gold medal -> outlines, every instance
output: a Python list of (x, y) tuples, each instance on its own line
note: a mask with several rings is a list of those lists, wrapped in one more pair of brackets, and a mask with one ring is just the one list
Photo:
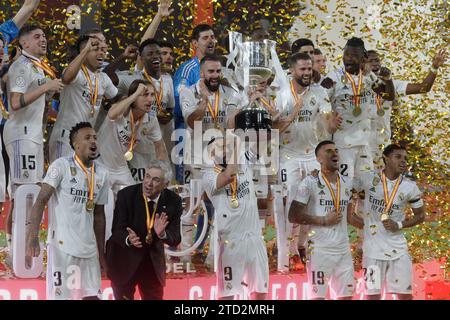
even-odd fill
[(151, 245), (153, 241), (153, 239), (151, 231), (150, 230), (147, 234), (146, 238), (145, 239), (146, 243), (149, 245)]
[(9, 116), (8, 112), (4, 109), (2, 109), (2, 115), (3, 119), (8, 119), (9, 117)]
[[(88, 195), (88, 199), (86, 202), (86, 210), (90, 212), (94, 210), (95, 205), (94, 200), (94, 196), (95, 176), (94, 163), (93, 161), (90, 170), (90, 177), (89, 179), (89, 174), (87, 169), (79, 157), (75, 154), (74, 159), (76, 163), (80, 166), (84, 173), (86, 177), (87, 182), (89, 189)], [(71, 170), (72, 176), (76, 170), (72, 170), (71, 166)]]
[(377, 110), (377, 115), (381, 117), (385, 115), (385, 112), (383, 108), (381, 108)]
[(86, 203), (86, 210), (89, 211), (93, 211), (95, 206), (95, 204), (93, 200), (89, 199)]
[(389, 218), (389, 214), (388, 214), (392, 207), (396, 195), (399, 187), (402, 181), (402, 174), (398, 177), (392, 190), (391, 195), (389, 195), (387, 181), (387, 179), (384, 172), (382, 172), (381, 178), (383, 189), (384, 199), (386, 207), (385, 208), (383, 214), (381, 214), (381, 221), (385, 221)]
[(154, 222), (158, 205), (159, 200), (155, 203), (154, 204), (153, 211), (154, 212), (150, 213), (149, 206), (147, 200), (147, 198), (143, 192), (142, 194), (146, 212), (146, 216), (147, 234), (145, 240), (145, 242), (149, 245), (151, 245), (153, 241), (153, 238), (151, 230), (153, 229)]
[(219, 130), (221, 129), (219, 123), (215, 122), (215, 128)]
[(362, 110), (361, 109), (359, 106), (355, 106), (354, 110), (353, 111), (353, 116), (358, 117), (360, 115), (361, 115)]
[(133, 152), (129, 151), (127, 151), (124, 155), (125, 160), (127, 161), (131, 161), (133, 158)]
[(237, 209), (239, 207), (239, 203), (237, 199), (236, 198), (232, 198), (230, 202), (230, 206), (234, 209)]
[(94, 117), (95, 112), (93, 108), (92, 108), (90, 112), (90, 116), (93, 117)]

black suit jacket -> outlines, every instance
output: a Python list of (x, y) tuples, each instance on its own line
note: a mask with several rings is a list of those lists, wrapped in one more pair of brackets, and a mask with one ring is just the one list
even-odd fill
[[(164, 242), (170, 246), (176, 246), (181, 242), (180, 225), (180, 219), (182, 212), (182, 202), (180, 197), (172, 191), (165, 189), (161, 192), (156, 211), (158, 213), (167, 212), (169, 223), (166, 229), (167, 238), (163, 240), (159, 239), (152, 228), (153, 241), (150, 246), (144, 241), (147, 234), (145, 203), (142, 194), (142, 184), (136, 184), (122, 189), (118, 194), (115, 206), (112, 227), (112, 234), (106, 245), (106, 260), (108, 267), (108, 276), (115, 285), (124, 285), (129, 281), (146, 255), (150, 255), (157, 277), (163, 287), (165, 284), (165, 277), (166, 269), (164, 247)], [(128, 234), (127, 227), (131, 228), (139, 237), (144, 247), (138, 248), (131, 246), (127, 246), (125, 241)]]

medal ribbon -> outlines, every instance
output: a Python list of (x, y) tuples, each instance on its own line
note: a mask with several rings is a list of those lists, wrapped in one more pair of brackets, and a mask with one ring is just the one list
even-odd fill
[[(300, 102), (300, 100), (296, 91), (295, 90), (294, 83), (292, 79), (290, 82), (290, 86), (291, 92), (296, 102), (296, 104), (299, 104)], [(300, 95), (302, 96), (306, 94), (309, 90), (311, 88), (309, 87)], [(295, 119), (297, 117), (296, 115)]]
[(262, 102), (260, 103), (264, 103), (262, 104), (265, 105), (270, 112), (273, 112), (274, 110), (273, 106), (271, 105), (269, 101), (264, 98), (263, 98), (258, 99)]
[(232, 192), (231, 199), (237, 199), (237, 174), (232, 177), (232, 180), (230, 184), (231, 194)]
[(376, 94), (375, 97), (376, 106), (378, 111), (381, 110), (382, 110), (382, 99), (380, 95), (378, 94)]
[(214, 103), (214, 109), (213, 111), (212, 106), (208, 98), (207, 105), (208, 109), (211, 115), (211, 117), (213, 121), (216, 125), (218, 125), (217, 120), (218, 122), (218, 112), (219, 106), (220, 94), (219, 89), (218, 89), (215, 94)]
[(383, 188), (384, 198), (386, 206), (384, 212), (386, 215), (389, 212), (393, 204), (393, 202), (397, 192), (402, 180), (402, 175), (399, 176), (396, 181), (391, 194), (389, 197), (387, 182), (387, 179), (383, 171), (381, 177)]
[(90, 101), (92, 108), (91, 112), (94, 113), (95, 111), (95, 106), (97, 101), (98, 95), (99, 85), (99, 81), (97, 77), (95, 75), (95, 87), (93, 88), (92, 84), (92, 80), (90, 76), (86, 67), (87, 66), (82, 65), (81, 68), (88, 82), (89, 86), (90, 97), (91, 97)]
[(44, 61), (43, 60), (41, 61), (36, 60), (28, 56), (27, 56), (35, 66), (39, 68), (44, 71), (44, 73), (50, 77), (53, 80), (57, 78), (56, 73), (53, 68)]
[(323, 173), (321, 173), (321, 175), (325, 183), (331, 194), (333, 200), (333, 204), (337, 212), (339, 213), (340, 205), (340, 181), (339, 174), (337, 177), (336, 182), (337, 196), (334, 192), (329, 181)]
[(91, 177), (89, 180), (89, 174), (86, 167), (76, 154), (74, 157), (75, 162), (76, 161), (83, 171), (85, 175), (88, 182), (89, 188), (88, 200), (93, 201), (94, 199), (94, 186), (95, 182), (94, 169), (94, 162), (92, 162), (92, 164), (90, 168), (91, 173)]
[(145, 77), (150, 83), (154, 89), (157, 94), (156, 95), (156, 100), (159, 113), (163, 111), (162, 103), (163, 95), (163, 79), (161, 76), (160, 83), (160, 88), (159, 92), (157, 91), (152, 79), (145, 69), (144, 67), (144, 72), (143, 72)]
[(363, 72), (360, 70), (358, 78), (358, 87), (356, 87), (356, 84), (353, 78), (349, 73), (344, 70), (345, 75), (346, 77), (350, 82), (352, 87), (353, 95), (354, 96), (353, 100), (355, 107), (359, 107), (360, 101), (360, 95), (362, 86), (363, 76)]
[(5, 118), (8, 118), (9, 114), (8, 111), (7, 111), (2, 99), (1, 95), (0, 97), (0, 106), (3, 117), (3, 118), (7, 119)]
[(136, 129), (135, 124), (133, 112), (130, 109), (130, 117), (131, 135), (130, 142), (129, 146), (128, 151), (131, 152), (133, 151), (136, 140), (137, 134), (137, 129), (138, 127), (139, 128), (143, 120), (143, 117), (142, 117), (138, 120), (139, 122), (137, 127)]
[(146, 212), (146, 219), (147, 229), (149, 233), (153, 227), (154, 223), (156, 210), (158, 205), (159, 199), (158, 200), (154, 205), (154, 210), (153, 208), (152, 216), (150, 216), (150, 213), (148, 205), (147, 198), (144, 193), (142, 193), (144, 201)]

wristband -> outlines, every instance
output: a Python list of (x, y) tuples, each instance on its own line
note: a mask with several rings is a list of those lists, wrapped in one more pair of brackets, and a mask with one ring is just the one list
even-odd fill
[(403, 226), (402, 222), (398, 221), (396, 222), (399, 230), (400, 230), (404, 227)]

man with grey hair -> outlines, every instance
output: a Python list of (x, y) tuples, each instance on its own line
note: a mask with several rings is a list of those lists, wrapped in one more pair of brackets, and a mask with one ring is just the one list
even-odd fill
[(111, 280), (115, 300), (133, 300), (136, 284), (139, 289), (141, 300), (161, 300), (163, 296), (163, 288), (165, 284), (165, 263), (164, 244), (171, 246), (176, 246), (181, 242), (180, 225), (180, 219), (182, 212), (182, 200), (176, 193), (165, 188), (170, 174), (170, 169), (164, 161), (156, 160), (150, 162), (146, 170), (144, 180), (141, 184), (129, 186), (118, 192), (114, 213), (111, 236), (107, 243), (106, 250), (106, 257), (108, 268), (108, 276)]

